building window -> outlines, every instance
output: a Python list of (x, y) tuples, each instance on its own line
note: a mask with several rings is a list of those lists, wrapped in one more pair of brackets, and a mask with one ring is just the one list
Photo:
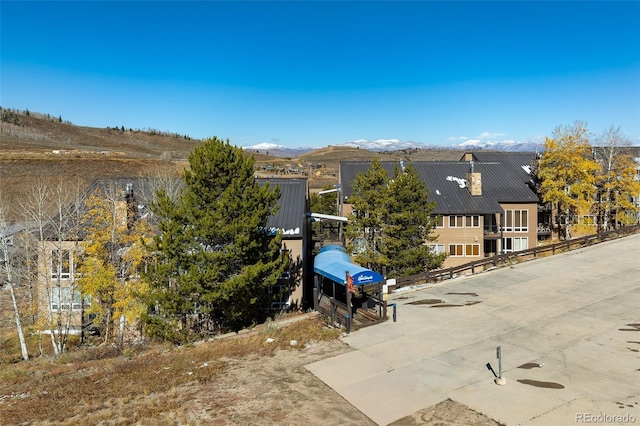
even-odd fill
[(528, 210), (514, 210), (513, 215), (514, 213), (514, 232), (528, 232)]
[[(51, 311), (66, 310), (82, 310), (82, 296), (79, 290), (73, 290), (69, 287), (56, 287), (52, 289), (51, 298)], [(84, 302), (89, 305), (89, 298)]]
[(463, 244), (450, 244), (449, 247), (449, 255), (453, 257), (458, 256), (463, 256), (463, 248), (464, 250)]
[(505, 226), (503, 227), (503, 231), (512, 232), (528, 232), (528, 210), (505, 210)]
[(526, 237), (514, 237), (513, 240), (513, 247), (514, 251), (524, 250), (528, 248), (528, 238)]
[(291, 307), (290, 302), (291, 295), (290, 286), (285, 280), (281, 278), (276, 285), (268, 287), (268, 293), (270, 299), (275, 299), (271, 304), (271, 309), (275, 310), (279, 310), (288, 309)]
[(476, 257), (480, 256), (479, 244), (449, 244), (449, 255), (459, 257), (463, 256), (468, 257)]
[(72, 271), (72, 267), (71, 250), (56, 250), (58, 249), (52, 251), (51, 256), (51, 278), (56, 279), (70, 279)]
[(445, 252), (445, 245), (443, 244), (430, 244), (429, 246), (430, 252), (436, 254), (440, 254)]
[(444, 228), (444, 217), (442, 216), (435, 216), (437, 217), (433, 217), (434, 223), (434, 227), (437, 228)]
[(524, 250), (528, 248), (528, 237), (509, 237), (507, 238), (502, 238), (502, 251), (506, 253), (515, 251)]
[(460, 228), (464, 226), (464, 216), (449, 216), (449, 227), (452, 228)]
[(465, 216), (465, 226), (469, 228), (476, 228), (480, 226), (479, 220), (479, 216), (475, 215), (471, 215), (473, 216)]
[(465, 247), (465, 256), (470, 257), (477, 257), (480, 255), (479, 248), (479, 244), (466, 244)]

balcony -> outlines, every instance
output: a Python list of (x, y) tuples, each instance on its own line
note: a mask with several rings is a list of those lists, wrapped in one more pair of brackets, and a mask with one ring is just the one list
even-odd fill
[(551, 225), (549, 224), (544, 224), (540, 223), (537, 227), (537, 234), (540, 235), (551, 235)]
[(538, 212), (549, 212), (552, 210), (552, 206), (551, 203), (546, 203), (542, 204), (538, 204), (537, 209)]
[(483, 231), (483, 232), (485, 239), (496, 239), (500, 238), (500, 234), (497, 225), (490, 225), (488, 226), (484, 226)]

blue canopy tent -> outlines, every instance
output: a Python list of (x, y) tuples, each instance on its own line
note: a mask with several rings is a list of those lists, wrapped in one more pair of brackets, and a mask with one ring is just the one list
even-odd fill
[[(314, 261), (315, 284), (314, 293), (314, 306), (317, 311), (320, 306), (318, 295), (321, 299), (324, 293), (321, 289), (321, 277), (325, 277), (332, 282), (333, 290), (329, 300), (331, 307), (331, 320), (335, 320), (337, 306), (341, 303), (336, 300), (336, 283), (347, 287), (347, 274), (352, 277), (354, 286), (364, 286), (370, 284), (378, 284), (378, 292), (377, 302), (381, 308), (379, 314), (382, 319), (383, 313), (382, 309), (383, 303), (381, 296), (381, 283), (385, 281), (384, 277), (380, 274), (356, 264), (352, 263), (349, 256), (341, 245), (335, 244), (330, 244), (322, 247)], [(351, 292), (345, 288), (346, 304), (342, 305), (346, 312), (345, 318), (348, 334), (350, 331), (352, 311), (351, 300)]]
[(381, 274), (362, 267), (351, 262), (349, 256), (341, 245), (331, 244), (322, 247), (314, 262), (314, 272), (343, 285), (347, 285), (346, 276), (347, 270), (349, 275), (353, 277), (354, 285), (362, 285), (383, 282), (384, 278)]

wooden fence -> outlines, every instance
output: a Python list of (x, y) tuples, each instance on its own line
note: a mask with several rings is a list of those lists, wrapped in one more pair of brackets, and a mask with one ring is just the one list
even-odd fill
[(636, 225), (573, 239), (553, 244), (507, 253), (485, 258), (465, 264), (445, 269), (440, 269), (409, 276), (396, 278), (396, 286), (390, 286), (390, 290), (413, 285), (438, 282), (459, 276), (473, 274), (498, 267), (511, 265), (523, 261), (570, 251), (590, 246), (599, 243), (620, 238), (640, 232), (640, 225)]

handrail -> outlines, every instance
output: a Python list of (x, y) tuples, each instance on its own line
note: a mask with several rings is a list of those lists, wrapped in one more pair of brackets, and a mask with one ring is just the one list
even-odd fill
[(536, 258), (541, 254), (551, 252), (553, 256), (557, 252), (564, 252), (619, 238), (640, 232), (640, 225), (635, 225), (596, 234), (593, 234), (548, 245), (496, 255), (449, 268), (434, 270), (422, 273), (404, 277), (397, 277), (395, 288), (399, 288), (423, 283), (438, 282), (446, 279), (450, 279), (462, 272), (470, 271), (473, 275), (477, 269), (487, 270), (487, 266), (496, 267), (507, 264), (511, 264), (513, 261), (530, 256)]

